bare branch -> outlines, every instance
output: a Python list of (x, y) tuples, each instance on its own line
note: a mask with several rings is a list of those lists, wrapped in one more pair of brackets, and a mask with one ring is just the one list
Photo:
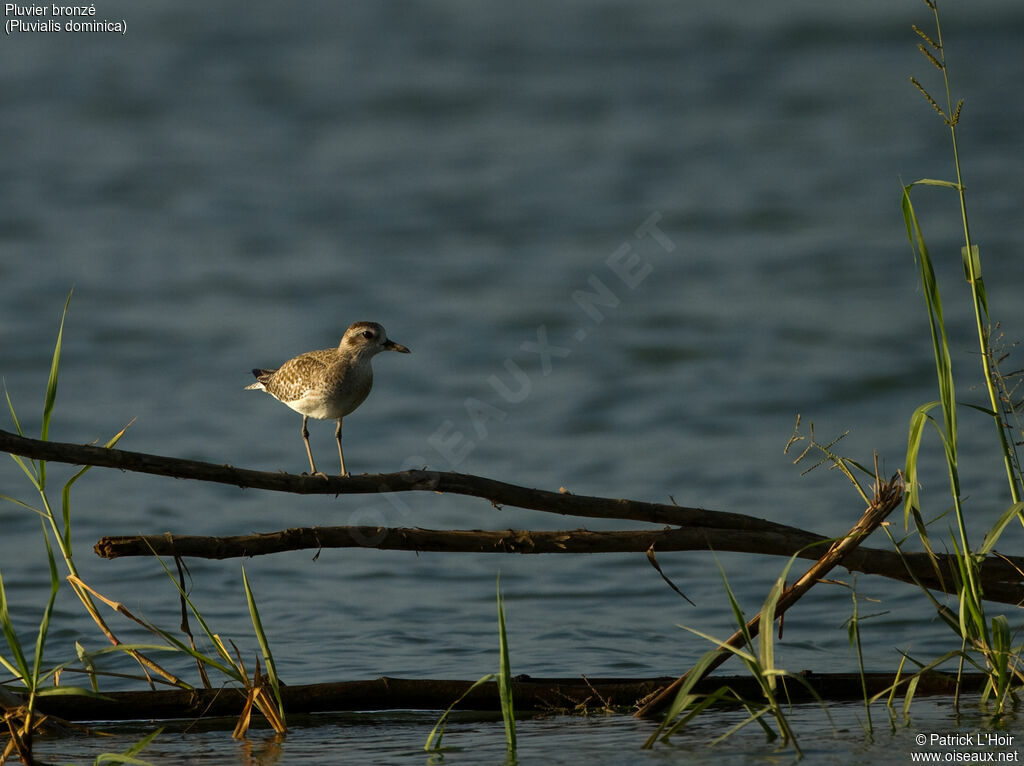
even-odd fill
[(335, 495), (417, 491), (477, 496), (499, 506), (505, 505), (553, 513), (593, 518), (609, 518), (698, 527), (708, 526), (749, 531), (800, 532), (796, 528), (740, 514), (629, 500), (585, 496), (528, 488), (482, 477), (456, 473), (421, 470), (347, 477), (324, 477), (257, 471), (210, 463), (93, 446), (35, 440), (0, 430), (0, 451), (40, 460), (105, 467), (177, 478), (213, 482), (250, 488), (301, 494), (326, 494)]
[[(221, 559), (272, 554), (291, 550), (364, 547), (421, 552), (450, 552), (542, 554), (561, 553), (643, 553), (652, 547), (658, 552), (713, 550), (803, 558), (816, 561), (832, 540), (800, 529), (792, 533), (750, 532), (712, 527), (614, 531), (448, 530), (356, 526), (295, 528), (268, 533), (221, 537), (161, 534), (140, 536), (104, 537), (95, 544), (95, 553), (104, 558), (154, 555)], [(862, 546), (848, 553), (842, 563), (848, 570), (877, 575), (913, 584), (908, 567), (923, 585), (937, 591), (953, 589), (957, 567), (955, 557), (938, 554), (936, 564), (926, 553), (899, 553)], [(986, 600), (1015, 604), (1024, 601), (1024, 558), (992, 556), (982, 564), (981, 573)], [(936, 565), (944, 576), (941, 582), (936, 575)]]

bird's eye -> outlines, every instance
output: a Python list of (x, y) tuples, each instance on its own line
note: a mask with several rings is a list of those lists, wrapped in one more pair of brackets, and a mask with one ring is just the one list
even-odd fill
[(373, 331), (369, 330), (364, 330), (362, 334), (365, 339), (371, 339), (375, 336), (374, 335)]

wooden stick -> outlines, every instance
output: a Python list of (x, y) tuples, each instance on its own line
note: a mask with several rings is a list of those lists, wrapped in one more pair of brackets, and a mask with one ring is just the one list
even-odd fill
[(585, 517), (624, 519), (682, 526), (788, 533), (801, 532), (796, 528), (741, 514), (638, 501), (574, 495), (566, 491), (556, 492), (528, 488), (482, 477), (457, 473), (419, 470), (347, 477), (321, 477), (257, 471), (210, 463), (93, 446), (35, 440), (0, 430), (0, 451), (40, 460), (105, 467), (177, 478), (213, 482), (251, 488), (302, 494), (356, 494), (419, 491), (477, 496), (497, 506), (506, 505), (552, 513)]
[[(361, 547), (422, 552), (518, 553), (523, 554), (644, 552), (653, 544), (657, 552), (712, 550), (819, 559), (819, 552), (831, 540), (808, 532), (797, 535), (704, 528), (604, 531), (574, 530), (552, 531), (514, 530), (443, 530), (365, 526), (291, 528), (275, 532), (219, 537), (162, 534), (102, 537), (93, 548), (103, 558), (153, 555), (219, 559), (264, 555), (292, 550)], [(848, 553), (842, 563), (847, 569), (913, 583), (908, 567), (922, 584), (934, 590), (954, 591), (956, 559), (942, 553), (937, 558), (945, 579), (939, 582), (927, 553), (907, 553), (902, 560), (896, 552), (860, 546)], [(988, 557), (980, 569), (986, 600), (1016, 604), (1024, 600), (1024, 557)], [(822, 547), (810, 547), (817, 541)]]
[[(858, 522), (845, 537), (835, 542), (826, 553), (799, 578), (796, 583), (785, 590), (778, 599), (775, 609), (775, 617), (779, 618), (813, 586), (837, 565), (883, 522), (888, 514), (903, 500), (903, 482), (901, 476), (892, 481), (884, 483), (879, 480), (875, 497)], [(676, 679), (634, 714), (639, 717), (650, 716), (669, 703), (689, 676), (689, 672)], [(738, 630), (727, 640), (726, 645), (736, 648), (743, 646), (749, 636), (751, 640), (758, 635), (761, 628), (761, 617), (760, 613), (746, 623), (746, 631)], [(720, 648), (717, 657), (700, 673), (702, 679), (712, 672), (734, 654), (726, 648)]]
[[(808, 535), (795, 541), (790, 538), (762, 533), (747, 533), (709, 528), (605, 531), (575, 530), (551, 531), (521, 530), (438, 530), (422, 528), (392, 528), (372, 526), (290, 528), (275, 532), (220, 537), (162, 534), (135, 536), (105, 536), (95, 544), (94, 551), (102, 558), (157, 555), (217, 559), (258, 556), (292, 550), (365, 547), (423, 552), (519, 553), (523, 554), (645, 552), (653, 543), (657, 551), (705, 550), (709, 548), (758, 553), (795, 552), (794, 543), (813, 544), (816, 536)], [(820, 537), (823, 546), (829, 541)]]

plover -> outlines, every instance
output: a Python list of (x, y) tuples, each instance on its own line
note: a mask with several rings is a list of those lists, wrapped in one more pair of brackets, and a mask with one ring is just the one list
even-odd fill
[(371, 358), (383, 350), (410, 353), (409, 349), (387, 338), (384, 328), (376, 322), (356, 322), (347, 329), (337, 348), (311, 351), (290, 359), (277, 369), (252, 369), (257, 381), (245, 389), (263, 390), (303, 416), (301, 432), (310, 465), (310, 474), (318, 475), (309, 444), (307, 422), (308, 418), (337, 420), (336, 435), (342, 477), (347, 477), (341, 442), (342, 419), (356, 409), (370, 393), (373, 377)]

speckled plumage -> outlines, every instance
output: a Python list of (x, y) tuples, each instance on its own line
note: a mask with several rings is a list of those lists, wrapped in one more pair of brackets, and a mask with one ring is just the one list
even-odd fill
[(257, 381), (245, 389), (263, 390), (303, 416), (302, 434), (310, 464), (311, 473), (317, 473), (308, 442), (307, 417), (337, 420), (336, 437), (342, 476), (347, 476), (341, 444), (341, 420), (356, 409), (368, 396), (373, 382), (371, 358), (385, 349), (409, 354), (409, 349), (388, 339), (383, 326), (373, 322), (356, 322), (348, 328), (337, 348), (311, 351), (290, 359), (277, 369), (252, 369)]

